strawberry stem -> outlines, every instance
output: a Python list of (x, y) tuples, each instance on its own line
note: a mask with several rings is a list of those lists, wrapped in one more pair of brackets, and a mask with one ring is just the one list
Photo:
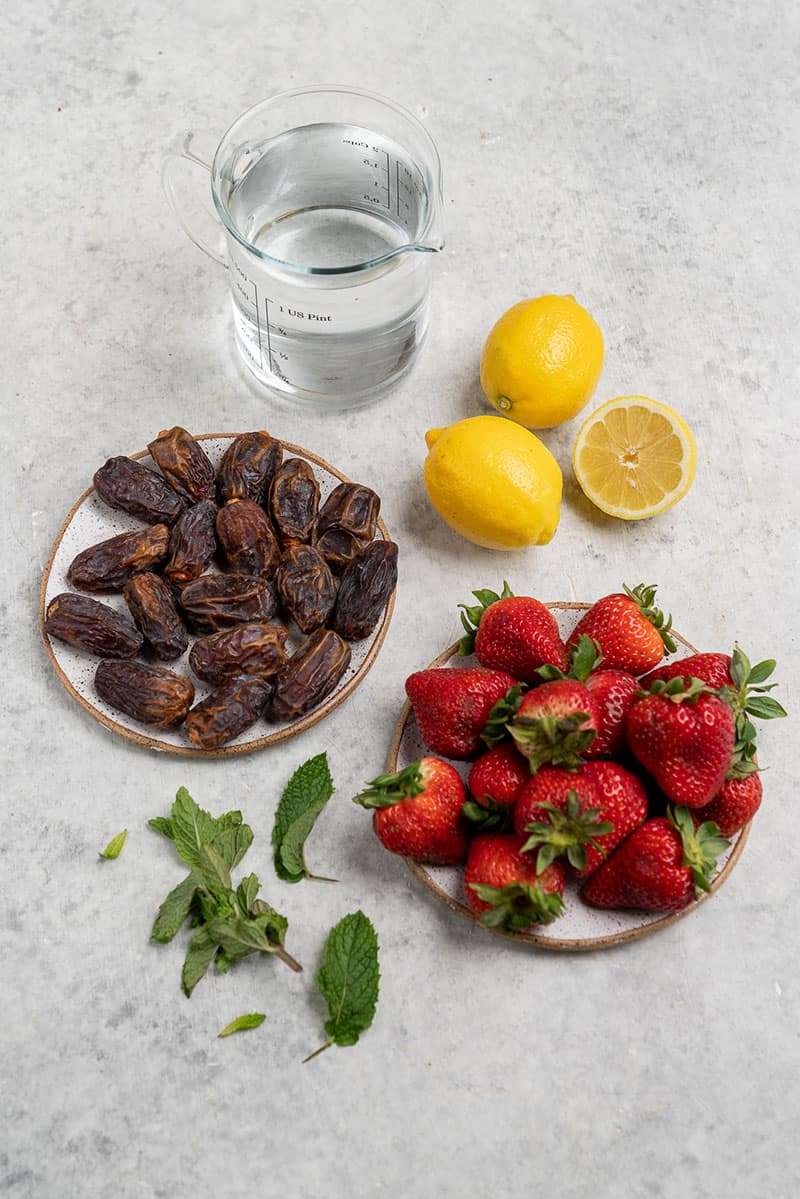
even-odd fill
[(482, 618), (486, 610), (493, 604), (502, 599), (512, 598), (514, 594), (510, 589), (508, 583), (504, 580), (502, 592), (498, 593), (487, 589), (472, 591), (473, 596), (479, 601), (477, 605), (459, 604), (461, 622), (465, 630), (465, 635), (459, 644), (459, 655), (468, 656), (474, 652), (476, 634)]
[(400, 772), (379, 776), (368, 783), (365, 790), (353, 797), (353, 802), (367, 809), (376, 809), (389, 806), (409, 798), (413, 798), (423, 792), (425, 788), (420, 770), (421, 758), (411, 763)]
[(642, 615), (650, 622), (660, 635), (667, 653), (675, 653), (678, 647), (671, 635), (672, 621), (671, 615), (665, 617), (662, 611), (654, 606), (657, 585), (646, 585), (641, 583), (632, 589), (623, 583), (623, 589), (627, 596), (637, 604)]

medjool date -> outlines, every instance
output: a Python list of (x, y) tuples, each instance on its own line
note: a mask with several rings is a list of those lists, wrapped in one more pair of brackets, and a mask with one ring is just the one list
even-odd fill
[(275, 475), (270, 490), (269, 506), (273, 520), (284, 543), (291, 541), (309, 542), (318, 512), (320, 490), (312, 469), (307, 461), (297, 458), (290, 458), (285, 461)]
[(267, 498), (270, 484), (282, 460), (283, 452), (281, 444), (264, 430), (242, 434), (234, 439), (223, 455), (217, 475), (217, 492), (220, 503), (235, 499), (249, 499), (258, 504), (263, 504)]
[(215, 498), (215, 472), (212, 464), (198, 442), (184, 428), (177, 426), (169, 430), (162, 431), (156, 439), (148, 445), (149, 452), (168, 482), (178, 494), (194, 503)]
[(337, 633), (326, 629), (315, 632), (299, 647), (277, 679), (276, 691), (270, 708), (270, 718), (281, 721), (290, 720), (314, 708), (335, 688), (349, 665), (351, 654), (350, 648)]
[(233, 677), (241, 675), (256, 675), (263, 678), (273, 677), (285, 666), (287, 656), (285, 646), (287, 631), (282, 625), (257, 622), (239, 625), (197, 640), (190, 651), (189, 662), (191, 669), (198, 678), (215, 686)]
[(217, 515), (216, 505), (206, 499), (186, 510), (170, 532), (169, 557), (164, 573), (169, 582), (179, 587), (193, 580), (203, 573), (216, 552), (215, 524)]
[(148, 665), (137, 661), (102, 660), (98, 666), (95, 676), (95, 688), (100, 698), (114, 708), (143, 723), (165, 729), (178, 725), (185, 719), (194, 699), (194, 688), (190, 680), (166, 668)]
[(360, 640), (366, 637), (373, 631), (384, 608), (395, 588), (397, 580), (397, 546), (392, 542), (377, 540), (369, 544), (347, 568), (340, 583), (332, 624), (333, 629), (348, 640)]
[(254, 501), (247, 499), (233, 499), (219, 510), (216, 520), (216, 530), (217, 538), (230, 570), (242, 573), (272, 577), (280, 559), (280, 549), (276, 538), (265, 512)]
[(315, 541), (316, 548), (334, 572), (342, 573), (364, 548), (369, 544), (368, 540), (360, 539), (349, 532), (334, 526), (327, 529)]
[(281, 603), (303, 633), (309, 633), (326, 624), (336, 599), (336, 587), (331, 571), (319, 553), (310, 545), (294, 544), (287, 547), (281, 558), (275, 581)]
[(169, 661), (179, 658), (188, 647), (188, 634), (179, 614), (169, 587), (161, 577), (151, 572), (133, 576), (124, 589), (124, 597), (136, 624), (147, 644), (159, 659)]
[(200, 748), (209, 750), (218, 748), (231, 740), (253, 725), (260, 717), (272, 692), (272, 684), (261, 678), (253, 675), (236, 677), (224, 683), (193, 708), (186, 718), (185, 728), (190, 740)]
[(150, 524), (161, 523), (172, 525), (177, 520), (184, 508), (184, 502), (162, 476), (125, 456), (110, 457), (95, 473), (93, 480), (96, 492), (109, 507), (123, 511)]
[(154, 568), (166, 559), (169, 545), (169, 530), (165, 524), (157, 524), (144, 529), (121, 534), (90, 547), (78, 554), (69, 566), (67, 573), (67, 580), (79, 590), (91, 592), (119, 592), (133, 575)]
[(335, 527), (351, 534), (356, 538), (365, 542), (371, 541), (375, 534), (380, 505), (380, 497), (368, 487), (356, 483), (342, 482), (331, 492), (320, 511), (316, 526), (317, 535), (321, 536), (327, 529)]
[(46, 609), (45, 629), (48, 634), (76, 648), (101, 657), (121, 659), (135, 657), (142, 647), (142, 637), (132, 622), (107, 605), (86, 596), (66, 592), (58, 595), (51, 600)]
[(179, 603), (192, 628), (199, 632), (210, 633), (242, 623), (253, 621), (268, 621), (277, 611), (277, 596), (274, 588), (264, 577), (242, 574), (204, 575), (185, 585), (180, 592)]

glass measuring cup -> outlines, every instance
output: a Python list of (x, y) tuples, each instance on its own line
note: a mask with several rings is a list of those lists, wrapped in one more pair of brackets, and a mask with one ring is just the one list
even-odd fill
[[(308, 87), (285, 92), (257, 104), (237, 118), (220, 140), (210, 166), (192, 151), (193, 133), (179, 133), (163, 157), (162, 178), (165, 193), (189, 239), (229, 271), (236, 342), (247, 367), (268, 388), (294, 400), (344, 407), (364, 404), (388, 392), (412, 366), (428, 329), (432, 255), (443, 248), (441, 163), (433, 140), (417, 118), (387, 99), (353, 88)], [(177, 195), (175, 168), (182, 158), (209, 170), (212, 196), (225, 253), (209, 244)]]

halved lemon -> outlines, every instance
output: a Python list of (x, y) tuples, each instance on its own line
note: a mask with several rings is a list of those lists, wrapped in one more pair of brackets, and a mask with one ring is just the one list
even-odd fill
[(683, 418), (668, 405), (642, 396), (627, 396), (609, 400), (588, 417), (579, 430), (573, 449), (573, 466), (578, 483), (590, 501), (607, 514), (627, 520), (638, 520), (656, 515), (669, 509), (687, 493), (694, 479), (697, 453), (693, 434)]

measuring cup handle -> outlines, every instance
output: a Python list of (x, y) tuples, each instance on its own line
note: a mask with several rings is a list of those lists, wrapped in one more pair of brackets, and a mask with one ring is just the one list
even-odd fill
[[(208, 256), (227, 269), (227, 262), (223, 254), (213, 248), (193, 227), (183, 209), (175, 186), (174, 169), (181, 160), (186, 160), (201, 167), (210, 174), (211, 166), (191, 151), (191, 145), (195, 135), (190, 131), (183, 131), (176, 136), (164, 152), (162, 157), (161, 172), (162, 187), (167, 200), (173, 210), (180, 225), (191, 241)], [(215, 221), (219, 234), (220, 225)]]

